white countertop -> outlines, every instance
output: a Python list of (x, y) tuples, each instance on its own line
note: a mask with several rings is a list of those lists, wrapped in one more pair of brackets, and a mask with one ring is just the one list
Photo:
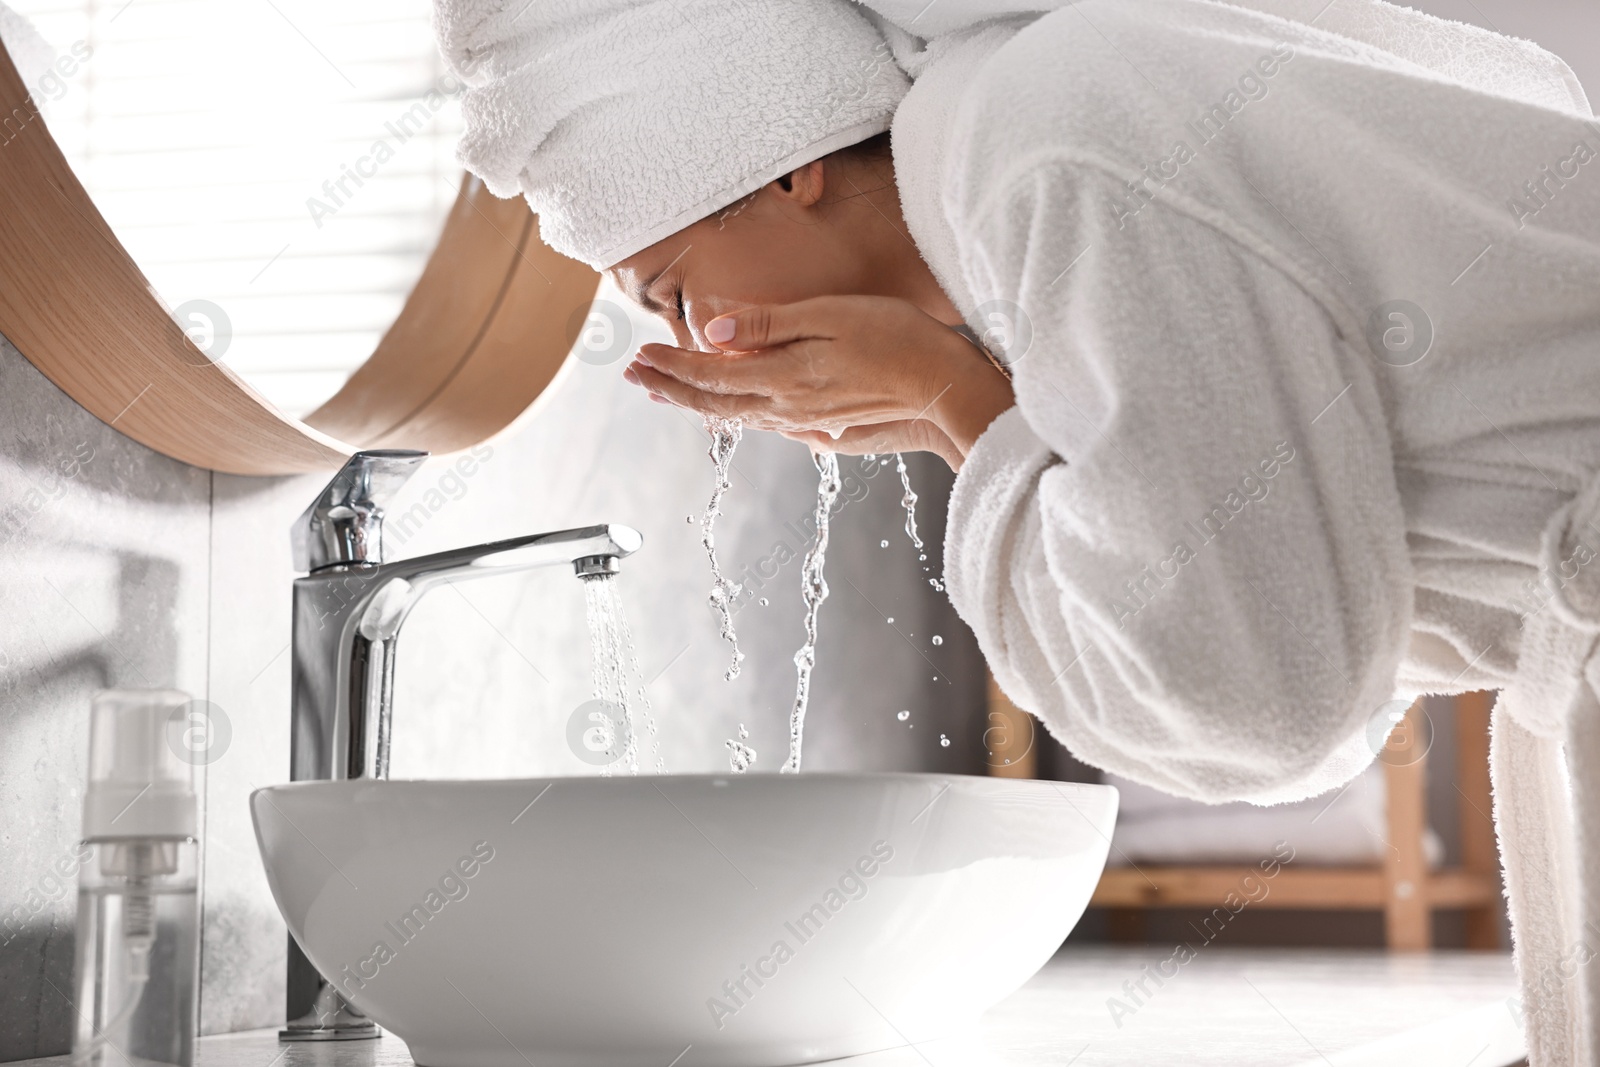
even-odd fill
[[(1169, 947), (1143, 946), (1069, 946), (1021, 990), (986, 1015), (977, 1034), (969, 1039), (906, 1047), (835, 1062), (862, 1067), (1097, 1067), (1112, 1065), (1151, 1067), (1180, 1052), (1184, 1067), (1390, 1067), (1509, 1067), (1523, 1060), (1521, 1034), (1512, 1011), (1515, 984), (1509, 955), (1451, 952), (1397, 956), (1373, 951), (1226, 949), (1205, 946), (1160, 985), (1145, 978), (1148, 995), (1123, 988), (1173, 955)], [(373, 1041), (279, 1044), (274, 1029), (202, 1038), (197, 1067), (411, 1067), (407, 1046), (392, 1034)], [(66, 1067), (66, 1056), (23, 1061), (31, 1067)], [(691, 1046), (675, 1067), (694, 1067)], [(885, 1020), (886, 1044), (894, 1042), (892, 1020)], [(1113, 996), (1126, 1008), (1113, 1016)]]

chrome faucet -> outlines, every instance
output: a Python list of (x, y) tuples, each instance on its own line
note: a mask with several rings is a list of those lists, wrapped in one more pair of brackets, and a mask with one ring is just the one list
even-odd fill
[[(454, 581), (517, 572), (546, 565), (569, 564), (581, 579), (618, 573), (620, 559), (641, 547), (641, 534), (626, 526), (604, 525), (524, 536), (392, 562), (383, 561), (383, 507), (429, 455), (408, 449), (357, 452), (310, 504), (291, 529), (296, 569), (306, 574), (293, 584), (291, 780), (388, 778), (396, 639), (409, 612), (431, 588)], [(288, 1017), (282, 1040), (347, 1040), (379, 1036), (375, 1025), (345, 1001), (305, 958), (291, 936), (289, 946)]]

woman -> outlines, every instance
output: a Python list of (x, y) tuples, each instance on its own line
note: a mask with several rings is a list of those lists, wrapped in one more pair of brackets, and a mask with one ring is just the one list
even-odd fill
[(947, 588), (1007, 692), (1088, 763), (1200, 801), (1297, 799), (1348, 782), (1384, 743), (1395, 698), (1502, 688), (1493, 737), (1497, 809), (1534, 1064), (1593, 1063), (1600, 1044), (1588, 970), (1570, 965), (1595, 912), (1599, 799), (1583, 758), (1600, 754), (1600, 582), (1590, 564), (1600, 537), (1600, 134), (1571, 70), (1534, 46), (1371, 0), (1090, 0), (1040, 14), (1056, 4), (812, 0), (775, 9), (686, 2), (442, 10), (439, 33), (452, 63), (482, 59), (460, 158), (502, 195), (526, 194), (549, 244), (594, 265), (672, 326), (677, 346), (646, 345), (624, 375), (660, 400), (841, 452), (936, 451), (958, 470), (945, 549)]

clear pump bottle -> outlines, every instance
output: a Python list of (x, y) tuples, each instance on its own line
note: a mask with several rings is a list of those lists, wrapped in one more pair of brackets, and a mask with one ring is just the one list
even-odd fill
[(192, 764), (180, 756), (190, 696), (174, 690), (109, 690), (96, 695), (92, 706), (88, 787), (84, 799), (83, 836), (92, 853), (80, 873), (77, 933), (75, 1064), (97, 1067), (193, 1067), (198, 1002), (197, 817)]

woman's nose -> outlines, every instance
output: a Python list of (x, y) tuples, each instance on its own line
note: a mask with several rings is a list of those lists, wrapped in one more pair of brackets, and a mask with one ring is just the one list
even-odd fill
[(716, 351), (718, 347), (707, 341), (704, 330), (707, 323), (718, 316), (748, 305), (717, 299), (687, 302), (684, 319), (672, 321), (675, 333), (681, 329), (682, 333), (679, 337), (679, 347), (702, 351)]
[(667, 321), (673, 335), (675, 345), (680, 348), (688, 350), (697, 350), (696, 332), (691, 329), (687, 318), (681, 320), (675, 317)]

